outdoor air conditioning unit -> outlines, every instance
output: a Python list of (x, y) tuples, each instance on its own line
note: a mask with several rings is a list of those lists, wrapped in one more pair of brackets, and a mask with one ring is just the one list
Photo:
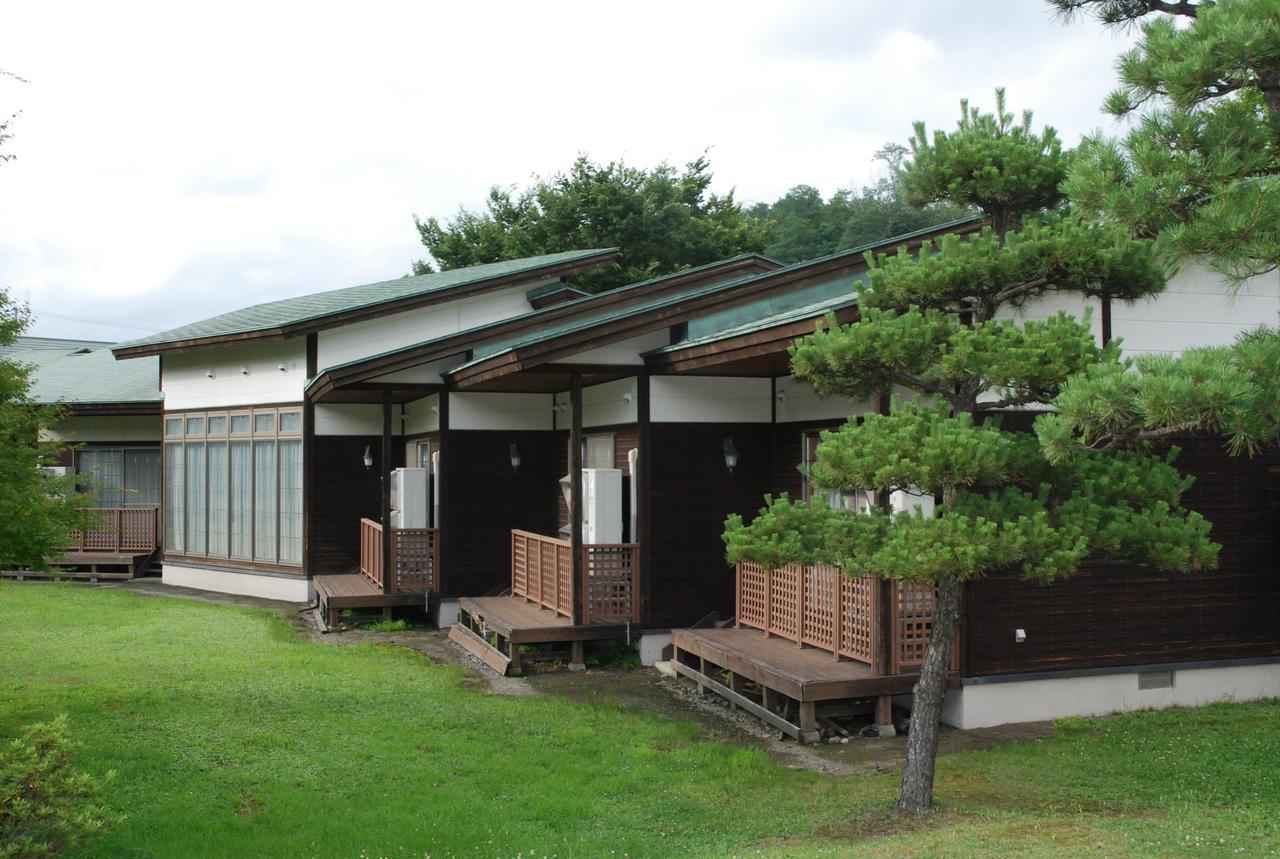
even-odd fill
[(396, 529), (419, 528), (427, 528), (427, 468), (396, 468), (391, 473), (390, 491), (391, 499), (391, 527)]
[(58, 477), (64, 477), (69, 473), (70, 469), (65, 466), (38, 466), (39, 470), (47, 474)]
[[(590, 468), (582, 470), (582, 493), (584, 509), (582, 513), (582, 538), (584, 544), (616, 544), (622, 542), (622, 473), (620, 469), (600, 468)], [(571, 479), (569, 474), (560, 479), (561, 490), (570, 509), (570, 516), (574, 515), (571, 499)], [(562, 530), (562, 534), (568, 532), (567, 528)]]
[(890, 506), (893, 513), (906, 512), (912, 512), (916, 507), (920, 508), (921, 513), (924, 518), (932, 518), (934, 514), (934, 497), (928, 494), (916, 493), (904, 490), (898, 490), (890, 494)]

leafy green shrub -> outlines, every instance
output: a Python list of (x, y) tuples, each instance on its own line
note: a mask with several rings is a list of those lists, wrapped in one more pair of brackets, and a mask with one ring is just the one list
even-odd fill
[(620, 644), (604, 646), (588, 651), (585, 655), (585, 666), (589, 668), (596, 668), (618, 670), (627, 670), (641, 667), (640, 655), (637, 648)]
[(30, 725), (0, 753), (0, 859), (22, 859), (51, 856), (106, 828), (112, 822), (108, 810), (97, 802), (98, 790), (115, 774), (109, 773), (101, 782), (86, 773), (71, 770), (66, 717), (60, 716), (51, 722)]
[(395, 619), (384, 619), (363, 625), (365, 629), (377, 632), (395, 632), (404, 631), (410, 629), (410, 625), (409, 621), (403, 618)]

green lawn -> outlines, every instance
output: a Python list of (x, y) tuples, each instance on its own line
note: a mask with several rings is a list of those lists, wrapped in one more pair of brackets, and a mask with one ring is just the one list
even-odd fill
[(434, 666), (418, 654), (390, 647), (316, 645), (298, 639), (284, 621), (269, 612), (69, 586), (0, 582), (0, 739), (15, 735), (22, 725), (66, 712), (80, 746), (75, 763), (93, 772), (117, 770), (109, 803), (128, 817), (82, 853), (115, 856), (772, 856), (1072, 854), (1091, 849), (1105, 855), (1270, 855), (1280, 849), (1280, 704), (1231, 705), (1063, 723), (1055, 738), (951, 756), (940, 765), (939, 813), (907, 828), (889, 814), (896, 776), (834, 778), (780, 767), (752, 749), (699, 740), (696, 727), (614, 707), (576, 705), (552, 697), (498, 698), (463, 687), (459, 670)]

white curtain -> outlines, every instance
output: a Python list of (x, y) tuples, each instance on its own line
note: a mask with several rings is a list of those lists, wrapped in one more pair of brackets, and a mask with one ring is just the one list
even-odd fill
[(186, 459), (186, 504), (185, 551), (190, 554), (206, 554), (206, 480), (204, 444), (199, 442), (188, 442), (185, 447)]
[(295, 564), (302, 562), (302, 500), (303, 494), (302, 444), (300, 440), (281, 440), (278, 444), (280, 464), (280, 563)]
[(207, 442), (208, 474), (208, 554), (225, 557), (228, 550), (228, 475), (227, 442)]
[(78, 457), (78, 473), (86, 479), (81, 479), (81, 484), (90, 487), (97, 492), (95, 502), (98, 507), (121, 507), (122, 487), (124, 483), (124, 458), (123, 451), (118, 449), (86, 449), (80, 451)]
[(131, 507), (154, 507), (160, 505), (160, 451), (156, 449), (124, 449), (124, 488), (123, 505)]
[(254, 441), (254, 560), (276, 562), (277, 506), (276, 442), (272, 441)]
[(230, 513), (231, 557), (245, 559), (251, 558), (252, 508), (252, 467), (250, 441), (236, 441), (230, 443)]
[(184, 463), (183, 446), (179, 444), (165, 445), (164, 491), (165, 497), (165, 546), (168, 551), (179, 552), (184, 551), (183, 529), (184, 515)]

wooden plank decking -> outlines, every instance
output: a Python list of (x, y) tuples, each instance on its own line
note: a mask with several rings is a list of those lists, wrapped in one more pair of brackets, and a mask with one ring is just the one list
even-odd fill
[(673, 631), (674, 667), (680, 674), (696, 681), (703, 690), (716, 693), (782, 731), (806, 743), (818, 739), (817, 718), (821, 713), (820, 707), (838, 702), (876, 700), (886, 709), (890, 696), (912, 693), (917, 677), (913, 672), (878, 676), (864, 663), (848, 660), (836, 661), (828, 651), (809, 648), (747, 628), (682, 629)]
[(625, 640), (628, 632), (626, 624), (611, 623), (573, 624), (571, 620), (516, 596), (464, 597), (459, 602), (460, 621), (451, 632), (450, 638), (476, 655), (500, 673), (520, 674), (521, 670), (520, 647), (526, 644), (570, 644), (570, 666), (582, 665), (585, 641)]
[(400, 606), (425, 606), (426, 595), (422, 592), (397, 593), (387, 594), (359, 574), (317, 575), (313, 580), (322, 613), (330, 627), (334, 625), (336, 613), (344, 609), (379, 609)]

